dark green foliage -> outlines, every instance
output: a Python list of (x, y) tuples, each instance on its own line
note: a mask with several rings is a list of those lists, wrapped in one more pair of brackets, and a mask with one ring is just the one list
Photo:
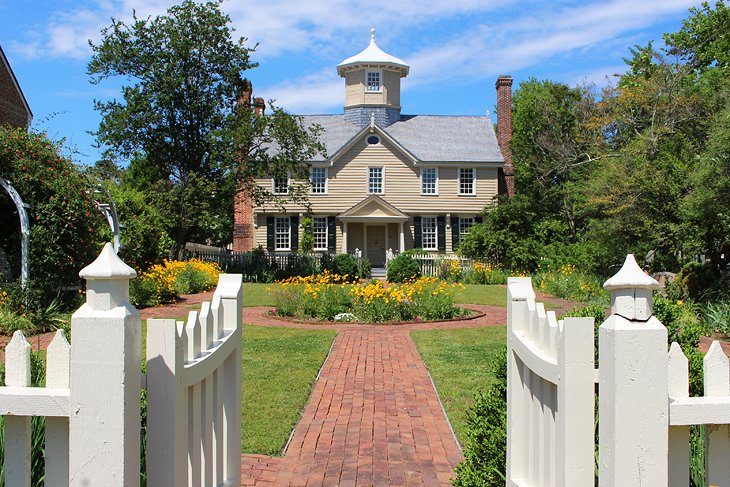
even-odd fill
[(360, 273), (360, 278), (363, 279), (370, 279), (371, 277), (371, 263), (369, 259), (365, 258), (363, 258), (361, 262)]
[[(106, 225), (101, 214), (96, 208), (89, 192), (95, 185), (70, 161), (60, 156), (60, 147), (48, 139), (45, 135), (2, 126), (0, 130), (0, 175), (12, 184), (25, 202), (31, 206), (27, 210), (31, 229), (29, 249), (29, 272), (33, 287), (50, 299), (55, 295), (57, 289), (72, 286), (80, 282), (78, 272), (98, 255), (102, 242), (100, 230)], [(0, 190), (0, 246), (6, 251), (15, 276), (20, 276), (21, 248), (20, 224), (15, 206), (4, 190)]]
[(417, 260), (412, 257), (409, 253), (401, 253), (389, 262), (387, 270), (387, 279), (389, 282), (400, 283), (412, 279), (420, 277), (420, 265)]
[(345, 276), (346, 275), (353, 280), (358, 279), (360, 274), (357, 260), (352, 254), (337, 254), (333, 260), (333, 272), (341, 276)]
[(313, 220), (309, 217), (304, 217), (300, 223), (302, 227), (303, 231), (299, 241), (299, 250), (304, 253), (309, 253), (313, 251), (315, 243)]
[(456, 466), (456, 477), (452, 484), (457, 487), (477, 486), (494, 487), (505, 487), (506, 441), (506, 392), (507, 386), (506, 347), (501, 352), (496, 354), (491, 363), (490, 367), (495, 379), (486, 391), (478, 392), (474, 403), (467, 416), (468, 432), (468, 442), (463, 451), (464, 461)]
[(714, 297), (720, 286), (721, 275), (719, 271), (716, 267), (706, 264), (704, 265), (697, 262), (688, 262), (676, 276), (669, 288), (669, 294), (672, 299), (681, 300), (690, 300), (696, 302), (704, 302)]

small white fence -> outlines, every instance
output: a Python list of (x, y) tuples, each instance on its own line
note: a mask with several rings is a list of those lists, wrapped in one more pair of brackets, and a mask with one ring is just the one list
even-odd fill
[(87, 301), (72, 317), (72, 346), (59, 331), (47, 351), (46, 388), (30, 388), (30, 346), (21, 332), (16, 332), (6, 350), (6, 386), (0, 389), (0, 413), (5, 416), (5, 486), (30, 486), (30, 420), (32, 416), (46, 416), (45, 486), (138, 486), (140, 482), (140, 389), (147, 389), (147, 479), (150, 486), (240, 486), (241, 404), (241, 324), (242, 284), (240, 275), (221, 275), (212, 303), (203, 303), (200, 313), (190, 312), (187, 323), (170, 320), (149, 320), (147, 327), (147, 375), (141, 375), (141, 323), (138, 312), (129, 302), (128, 282), (136, 273), (118, 258), (108, 243), (97, 260), (80, 272), (87, 281)]
[(730, 486), (730, 371), (727, 358), (718, 343), (714, 343), (704, 359), (704, 397), (688, 398), (688, 362), (677, 343), (667, 350), (667, 330), (652, 314), (652, 290), (659, 286), (637, 266), (630, 255), (618, 274), (606, 282), (605, 287), (612, 292), (612, 313), (599, 329), (599, 370), (594, 369), (594, 327), (592, 318), (568, 318), (559, 322), (537, 302), (529, 278), (509, 278), (508, 290), (507, 487), (584, 487), (594, 485), (595, 460), (594, 383), (599, 385), (599, 450), (597, 467), (600, 487), (623, 487), (656, 486), (687, 487), (689, 483), (689, 425), (706, 425), (705, 465), (707, 486)]

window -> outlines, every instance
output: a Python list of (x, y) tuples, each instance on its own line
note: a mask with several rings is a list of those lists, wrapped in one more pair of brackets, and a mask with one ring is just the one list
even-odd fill
[(288, 186), (289, 182), (288, 180), (288, 176), (284, 177), (274, 177), (272, 180), (272, 190), (274, 194), (288, 194)]
[(291, 250), (291, 233), (290, 217), (275, 217), (275, 251)]
[(328, 250), (328, 217), (313, 217), (313, 233), (315, 242), (314, 245), (314, 250)]
[(438, 173), (437, 168), (421, 168), (421, 186), (422, 184), (421, 193), (424, 194), (438, 194), (438, 185), (437, 187)]
[(384, 194), (384, 167), (368, 167), (368, 194)]
[(464, 238), (464, 236), (470, 234), (470, 229), (475, 223), (475, 217), (469, 217), (467, 218), (459, 218), (459, 228), (458, 228), (460, 239)]
[(380, 73), (379, 71), (367, 71), (367, 91), (381, 91)]
[(422, 217), (421, 223), (422, 245), (424, 250), (438, 250), (437, 241), (437, 219), (434, 217)]
[(474, 168), (459, 168), (459, 194), (466, 195), (471, 195), (476, 194), (476, 187), (475, 174), (476, 172)]
[(311, 193), (316, 194), (323, 194), (327, 192), (327, 168), (313, 167), (315, 168), (311, 168), (310, 180), (311, 188)]
[(367, 138), (367, 143), (371, 145), (374, 145), (379, 143), (380, 141), (379, 137), (374, 135), (372, 135)]

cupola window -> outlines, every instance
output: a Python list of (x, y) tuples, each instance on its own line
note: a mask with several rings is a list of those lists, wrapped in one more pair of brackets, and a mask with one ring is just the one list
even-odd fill
[(381, 73), (378, 71), (367, 71), (367, 91), (381, 91)]

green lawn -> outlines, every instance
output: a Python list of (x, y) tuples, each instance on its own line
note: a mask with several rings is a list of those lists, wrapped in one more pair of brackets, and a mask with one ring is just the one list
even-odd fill
[(498, 285), (488, 285), (466, 284), (464, 290), (456, 293), (456, 302), (466, 304), (476, 304), (498, 306), (506, 307), (507, 297), (507, 290), (506, 286)]
[(242, 429), (242, 451), (246, 453), (277, 455), (281, 453), (291, 431), (299, 420), (300, 412), (305, 405), (318, 372), (325, 359), (336, 333), (329, 330), (311, 330), (244, 325), (243, 334), (243, 406)]
[(484, 389), (490, 384), (492, 377), (488, 365), (493, 355), (499, 351), (506, 342), (506, 326), (437, 330), (412, 331), (411, 335), (432, 376), (440, 397), (456, 435), (462, 445), (466, 445), (466, 414), (473, 402), (475, 392), (480, 389)]
[(265, 306), (274, 306), (273, 291), (279, 285), (272, 283), (251, 283), (245, 282), (243, 286), (243, 298), (244, 306), (248, 307)]

